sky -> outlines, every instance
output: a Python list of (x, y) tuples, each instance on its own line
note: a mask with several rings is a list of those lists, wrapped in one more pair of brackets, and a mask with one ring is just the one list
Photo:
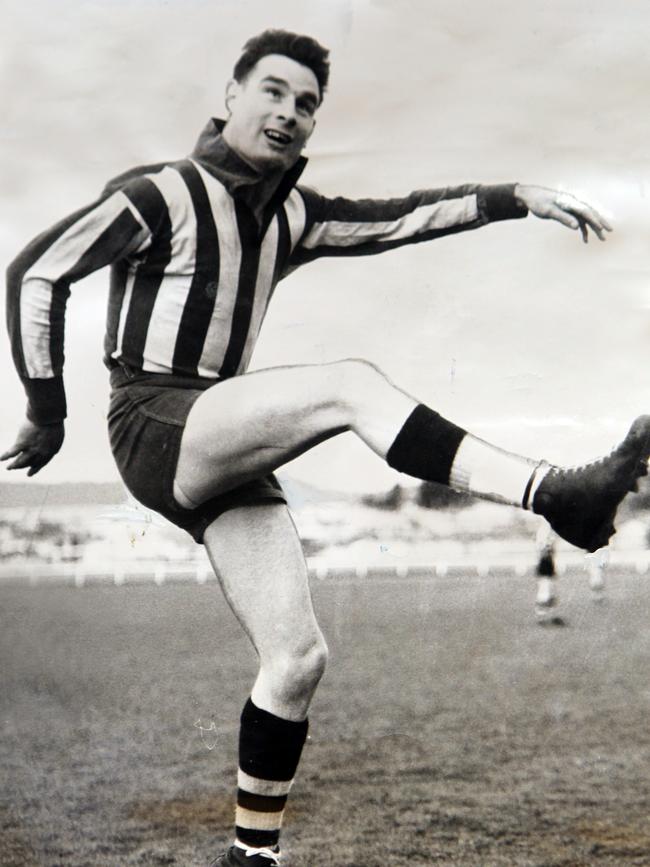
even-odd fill
[[(187, 155), (208, 116), (224, 116), (223, 90), (245, 39), (271, 25), (309, 33), (331, 48), (332, 79), (307, 152), (310, 161), (302, 180), (327, 195), (385, 198), (421, 188), (468, 182), (526, 182), (567, 190), (596, 206), (615, 226), (605, 243), (582, 244), (578, 234), (533, 216), (370, 258), (316, 262), (297, 271), (277, 289), (253, 362), (255, 368), (362, 356), (376, 363), (396, 383), (464, 427), (509, 449), (569, 464), (599, 455), (622, 437), (633, 417), (650, 409), (650, 115), (648, 111), (650, 4), (636, 0), (614, 5), (606, 0), (325, 0), (264, 0), (0, 0), (3, 25), (0, 41), (2, 110), (0, 117), (0, 256), (4, 267), (33, 236), (73, 210), (93, 200), (109, 178), (133, 165)], [(109, 383), (101, 359), (108, 273), (103, 271), (74, 286), (68, 306), (65, 375), (69, 408), (65, 448), (35, 479), (44, 482), (117, 480), (104, 426)], [(293, 462), (286, 473), (306, 482), (351, 490), (378, 490), (403, 480), (347, 433)], [(10, 445), (23, 416), (25, 403), (4, 331), (0, 335), (0, 364), (4, 410), (0, 422), (0, 451)], [(24, 480), (23, 473), (2, 473), (3, 480)]]

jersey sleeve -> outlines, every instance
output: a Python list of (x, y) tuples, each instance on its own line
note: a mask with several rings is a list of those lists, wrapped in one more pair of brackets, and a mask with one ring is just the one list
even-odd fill
[(517, 201), (514, 195), (515, 184), (487, 186), (469, 184), (461, 186), (418, 191), (402, 198), (353, 200), (344, 198), (326, 198), (309, 189), (300, 188), (305, 203), (306, 225), (301, 241), (294, 251), (292, 263), (294, 267), (322, 256), (355, 256), (376, 254), (405, 245), (423, 242), (450, 234), (477, 228), (495, 221), (527, 217), (528, 210)]
[(28, 402), (27, 413), (29, 419), (38, 424), (54, 423), (66, 417), (66, 402), (63, 382), (65, 309), (70, 292), (70, 284), (115, 261), (144, 251), (151, 242), (156, 215), (148, 212), (147, 184), (152, 183), (143, 178), (136, 178), (114, 193), (106, 192), (100, 199), (72, 214), (38, 236), (20, 253), (7, 269), (7, 322), (14, 363), (27, 395)]

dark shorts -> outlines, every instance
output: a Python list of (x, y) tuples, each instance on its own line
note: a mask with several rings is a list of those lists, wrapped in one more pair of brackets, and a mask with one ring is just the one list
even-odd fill
[(195, 401), (206, 388), (219, 386), (212, 381), (140, 372), (119, 366), (111, 372), (111, 394), (108, 417), (109, 437), (112, 451), (124, 483), (138, 501), (188, 532), (198, 543), (202, 543), (204, 531), (220, 514), (235, 507), (265, 502), (286, 502), (281, 486), (273, 475), (254, 480), (207, 501), (194, 509), (185, 509), (175, 501), (173, 489), (182, 435), (188, 414)]

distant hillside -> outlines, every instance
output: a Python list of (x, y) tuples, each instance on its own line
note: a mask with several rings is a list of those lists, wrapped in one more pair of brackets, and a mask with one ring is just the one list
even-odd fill
[(48, 505), (118, 504), (125, 501), (126, 495), (123, 486), (119, 483), (70, 483), (46, 484), (35, 482), (21, 482), (19, 483), (0, 483), (0, 507), (38, 507)]
[[(72, 505), (97, 504), (106, 505), (123, 503), (127, 497), (124, 487), (119, 483), (66, 483), (48, 484), (29, 482), (0, 483), (0, 507), (37, 507), (59, 505)], [(282, 477), (282, 484), (289, 502), (296, 507), (306, 504), (314, 504), (322, 502), (340, 501), (353, 502), (359, 498), (355, 495), (326, 490), (288, 478)]]
[[(430, 491), (441, 490), (444, 494), (447, 489), (425, 483), (415, 487), (395, 486), (392, 490), (372, 495), (321, 488), (278, 473), (289, 504), (296, 509), (326, 503), (348, 504), (361, 502), (366, 505), (395, 510), (404, 502), (411, 501), (430, 509), (462, 508), (473, 504), (473, 499), (449, 492), (446, 498), (430, 500)], [(125, 489), (121, 483), (95, 483), (89, 482), (48, 484), (28, 482), (0, 483), (0, 507), (28, 507), (88, 505), (107, 505), (124, 503), (128, 497)], [(650, 477), (640, 480), (640, 492), (627, 497), (620, 511), (620, 517), (650, 513)], [(393, 502), (397, 493), (397, 501)]]

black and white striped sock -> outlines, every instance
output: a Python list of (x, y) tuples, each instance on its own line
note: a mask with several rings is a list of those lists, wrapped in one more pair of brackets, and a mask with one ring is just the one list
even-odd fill
[(278, 844), (284, 809), (307, 735), (308, 727), (307, 719), (301, 722), (285, 720), (255, 706), (250, 697), (242, 711), (239, 744), (239, 762), (236, 819), (236, 839), (248, 847), (271, 848)]

